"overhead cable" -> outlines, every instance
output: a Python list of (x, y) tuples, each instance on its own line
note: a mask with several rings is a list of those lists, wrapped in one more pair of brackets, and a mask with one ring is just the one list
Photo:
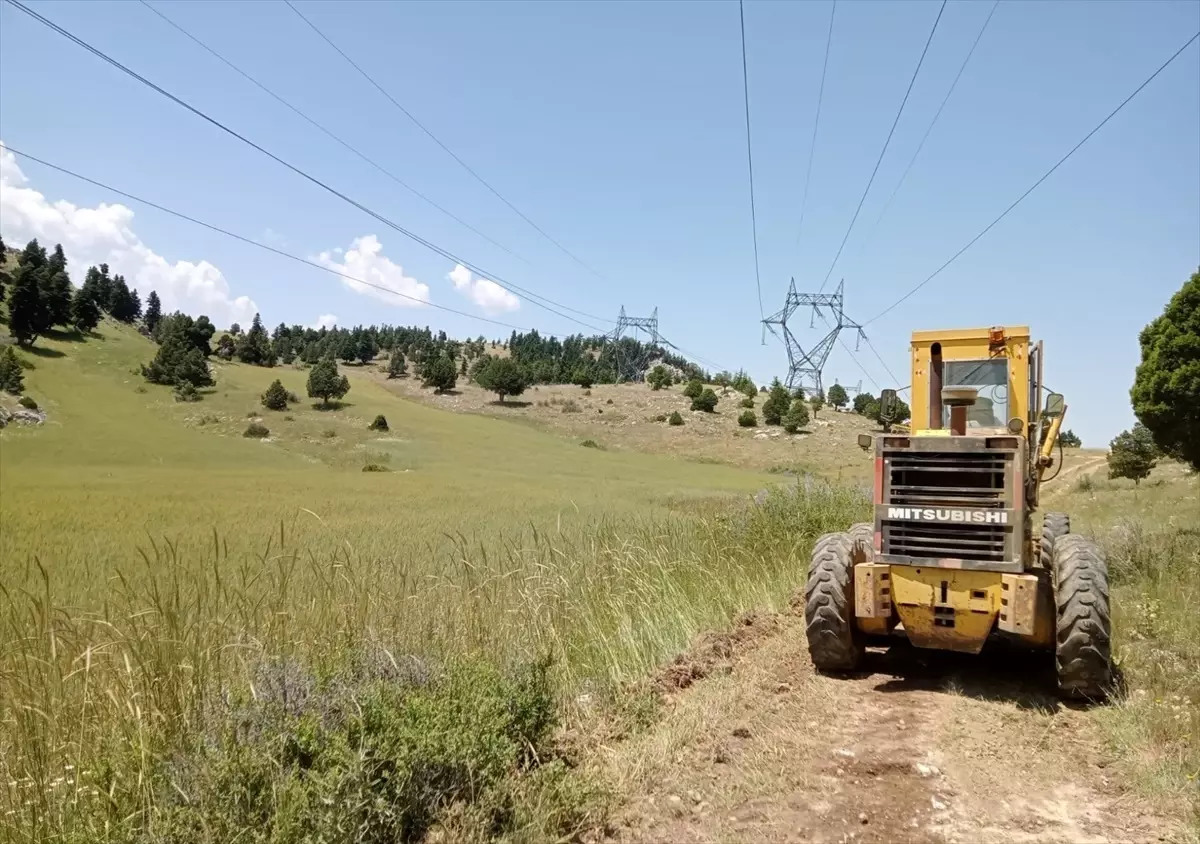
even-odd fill
[(864, 326), (881, 318), (916, 293), (941, 273), (992, 229), (1048, 178), (1080, 148), (1130, 102), (1189, 47), (1200, 38), (1200, 31), (1194, 34), (1113, 110), (1093, 128), (1045, 173), (1014, 201), (997, 217), (933, 272), (894, 302), (867, 321)]
[(519, 291), (537, 306), (570, 321), (601, 333), (605, 330), (564, 313), (557, 308), (566, 308), (553, 300), (534, 293), (489, 272), (399, 225), (298, 167), (290, 163), (139, 74), (97, 48), (77, 37), (62, 27), (31, 9), (18, 0), (5, 0), (11, 5), (155, 91), (298, 175), (430, 250), (511, 292)]
[(527, 264), (528, 260), (473, 226), (416, 189), (291, 103), (270, 89), (155, 7), (146, 0), (139, 0), (144, 6), (168, 24), (268, 95), (362, 160), (437, 210), (511, 256)]
[(912, 75), (904, 96), (872, 172), (834, 259), (823, 281), (819, 292), (823, 290), (834, 270), (857, 220), (904, 110), (945, 8), (947, 0), (943, 0), (940, 7), (916, 67)]
[(353, 276), (312, 260), (295, 255), (180, 212), (155, 202), (119, 189), (5, 144), (0, 144), (0, 148), (56, 171), (137, 203), (147, 206), (233, 239), (362, 285), (427, 306), (471, 319), (521, 331), (529, 331), (533, 329), (481, 316), (429, 301)]
[(832, 37), (834, 19), (836, 11), (837, 0), (832, 1), (831, 10), (821, 77), (808, 161), (804, 183), (802, 203), (800, 216), (796, 239), (796, 246), (800, 244), (810, 184), (811, 174), (820, 119)]
[(588, 272), (598, 277), (603, 278), (600, 274), (550, 235), (481, 176), (398, 101), (308, 18), (300, 12), (290, 0), (284, 0), (288, 7), (308, 25), (312, 30), (344, 59), (418, 128), (453, 159), (470, 175), (500, 200), (548, 241)]
[(749, 189), (756, 286), (761, 318), (765, 318), (761, 287), (759, 255), (757, 239), (756, 205), (755, 201), (750, 111), (748, 93), (748, 81), (747, 58), (744, 17), (744, 0), (739, 0), (739, 11), (741, 31), (741, 40), (746, 136), (746, 142), (749, 178)]
[(900, 179), (893, 190), (868, 234), (859, 250), (864, 249), (871, 240), (904, 182), (955, 89), (999, 5), (1000, 0), (995, 0), (990, 11), (940, 105), (905, 168)]

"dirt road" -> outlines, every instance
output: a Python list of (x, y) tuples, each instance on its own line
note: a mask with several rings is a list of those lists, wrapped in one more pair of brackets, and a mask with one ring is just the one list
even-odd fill
[(816, 676), (807, 658), (802, 619), (789, 615), (751, 617), (731, 634), (707, 637), (662, 676), (668, 713), (651, 730), (610, 748), (607, 764), (631, 797), (606, 840), (624, 842), (917, 842), (927, 844), (965, 842), (1057, 842), (1084, 843), (1183, 841), (1183, 831), (1161, 806), (1153, 806), (1122, 788), (1114, 759), (1105, 755), (1092, 711), (1065, 707), (1053, 696), (1053, 674), (1047, 661), (1001, 653), (979, 658), (917, 651), (906, 646), (871, 653), (865, 670), (848, 679)]

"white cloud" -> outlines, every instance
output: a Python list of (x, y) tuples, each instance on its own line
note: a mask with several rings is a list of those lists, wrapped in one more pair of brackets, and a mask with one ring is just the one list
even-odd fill
[(495, 314), (514, 311), (521, 307), (519, 298), (493, 281), (473, 275), (469, 270), (461, 265), (457, 265), (447, 276), (456, 289), (489, 314)]
[[(375, 235), (367, 235), (355, 239), (348, 250), (344, 252), (339, 248), (320, 253), (315, 260), (330, 269), (343, 274), (342, 283), (355, 292), (374, 297), (393, 305), (404, 307), (423, 307), (429, 300), (429, 287), (404, 274), (403, 268), (382, 254), (382, 245)], [(352, 280), (343, 276), (350, 276), (370, 284)], [(403, 294), (398, 296), (391, 293)]]
[(337, 326), (338, 322), (338, 317), (333, 314), (322, 314), (317, 319), (315, 323), (311, 327), (317, 330), (324, 328), (331, 329)]
[(144, 244), (131, 228), (134, 212), (124, 205), (103, 203), (93, 208), (79, 207), (65, 200), (50, 202), (42, 193), (27, 187), (28, 181), (10, 150), (0, 148), (0, 229), (9, 245), (21, 245), (36, 237), (47, 249), (60, 242), (68, 259), (72, 280), (79, 285), (88, 266), (108, 262), (114, 274), (122, 274), (140, 292), (143, 302), (151, 290), (157, 291), (165, 311), (182, 310), (192, 315), (206, 314), (218, 325), (228, 325), (235, 321), (248, 323), (258, 309), (256, 304), (247, 296), (233, 297), (228, 283), (219, 269), (206, 261), (171, 263)]

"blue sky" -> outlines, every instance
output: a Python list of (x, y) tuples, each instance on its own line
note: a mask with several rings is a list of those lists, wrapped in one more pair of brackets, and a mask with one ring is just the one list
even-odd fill
[[(658, 306), (662, 334), (686, 350), (764, 380), (787, 368), (782, 346), (761, 344), (749, 212), (737, 3), (333, 3), (297, 0), (298, 7), (452, 150), (598, 275), (574, 262), (493, 196), (386, 100), (283, 4), (157, 3), (159, 9), (237, 65), (420, 191), (525, 259), (520, 261), (419, 200), (241, 78), (137, 2), (30, 2), (38, 11), (213, 116), (423, 237), (516, 284), (593, 315), (644, 314)], [(907, 336), (914, 329), (1027, 322), (1047, 344), (1047, 379), (1073, 406), (1068, 425), (1097, 446), (1133, 422), (1126, 395), (1138, 359), (1136, 335), (1200, 263), (1200, 44), (1195, 44), (1005, 220), (927, 287), (867, 330), (890, 367), (907, 384)], [(876, 229), (874, 225), (991, 7), (989, 2), (949, 2), (892, 143), (830, 284), (845, 277), (847, 314), (866, 321), (960, 249), (1200, 27), (1200, 2), (1059, 3), (1002, 1), (926, 146)], [(382, 271), (385, 282), (454, 308), (560, 334), (581, 328), (522, 299), (516, 311), (471, 275), (456, 290), (451, 262), (339, 201), (106, 65), (6, 4), (0, 8), (0, 137), (6, 143), (120, 188), (305, 256), (341, 263), (356, 239), (375, 235), (380, 251), (356, 265)], [(938, 2), (843, 2), (838, 5), (802, 241), (796, 238), (830, 4), (747, 2), (746, 23), (763, 297), (767, 313), (779, 308), (791, 275), (802, 290), (819, 288), (864, 187), (934, 19)], [(181, 302), (211, 302), (214, 314), (256, 305), (266, 322), (421, 323), (459, 335), (506, 336), (508, 329), (353, 291), (333, 276), (264, 253), (21, 160), (22, 181), (9, 169), (5, 203), (4, 236), (68, 225), (80, 261), (114, 245), (150, 279), (166, 279)], [(864, 375), (840, 347), (826, 368), (826, 380), (854, 384)], [(891, 380), (864, 344), (857, 359), (881, 387)], [(805, 317), (796, 318), (801, 343), (818, 339)], [(46, 203), (68, 201), (46, 220), (34, 192)], [(104, 202), (126, 204), (133, 212), (89, 211)]]

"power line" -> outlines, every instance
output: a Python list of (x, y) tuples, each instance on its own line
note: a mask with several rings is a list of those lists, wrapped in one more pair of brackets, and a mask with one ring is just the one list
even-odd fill
[(834, 19), (836, 10), (837, 0), (833, 0), (830, 17), (817, 105), (810, 148), (810, 153), (805, 176), (801, 211), (796, 240), (796, 245), (799, 246), (802, 233), (810, 182), (821, 111), (832, 37)]
[(567, 307), (525, 289), (479, 267), (414, 233), (369, 208), (296, 166), (291, 164), (263, 147), (137, 73), (128, 67), (16, 0), (6, 1), (69, 40), (194, 114), (307, 180), (391, 228), (441, 256), (465, 267), (477, 275), (490, 280), (510, 292), (519, 291), (537, 306), (558, 316), (604, 334), (603, 329), (567, 315), (553, 306)]
[(528, 331), (532, 329), (481, 316), (425, 300), (352, 276), (311, 260), (284, 251), (248, 237), (241, 235), (101, 182), (12, 147), (6, 144), (0, 144), (0, 148), (91, 185), (228, 237), (300, 263), (389, 294), (471, 319), (521, 331)]
[(527, 264), (531, 263), (526, 259), (492, 238), (431, 199), (359, 150), (260, 82), (145, 0), (139, 0), (144, 6), (168, 24), (268, 95), (377, 170), (434, 208), (511, 256)]
[(901, 178), (893, 190), (863, 243), (862, 250), (870, 241), (904, 182), (955, 89), (999, 5), (1000, 0), (995, 0), (990, 11), (957, 73), (951, 85), (925, 132), (921, 140), (903, 172)]
[(930, 282), (985, 235), (1002, 220), (1076, 152), (1081, 147), (1131, 101), (1180, 55), (1193, 43), (1200, 39), (1200, 30), (1193, 35), (1097, 125), (1090, 131), (1029, 188), (1014, 201), (996, 218), (932, 273), (902, 296), (896, 301), (867, 321), (864, 325), (870, 324), (887, 314)]
[(858, 217), (884, 157), (912, 90), (945, 8), (947, 0), (943, 0), (916, 67), (912, 75), (905, 94), (868, 182), (849, 225), (828, 272), (820, 287), (823, 290), (834, 270)]
[(895, 384), (899, 384), (900, 379), (896, 377), (890, 368), (880, 354), (868, 336), (864, 334), (863, 336), (872, 352)]
[(739, 12), (741, 31), (741, 40), (744, 92), (745, 118), (746, 129), (750, 200), (757, 295), (760, 308), (760, 318), (765, 318), (761, 289), (758, 243), (757, 241), (756, 202), (755, 204), (750, 111), (748, 93), (748, 82), (747, 57), (744, 18), (744, 0), (739, 0)]
[(290, 0), (284, 0), (288, 7), (298, 16), (323, 40), (349, 63), (355, 70), (384, 96), (417, 127), (460, 165), (463, 169), (546, 239), (583, 268), (600, 279), (604, 277), (550, 235), (519, 209), (473, 169), (398, 101), (346, 53), (327, 36), (310, 20), (300, 12)]

